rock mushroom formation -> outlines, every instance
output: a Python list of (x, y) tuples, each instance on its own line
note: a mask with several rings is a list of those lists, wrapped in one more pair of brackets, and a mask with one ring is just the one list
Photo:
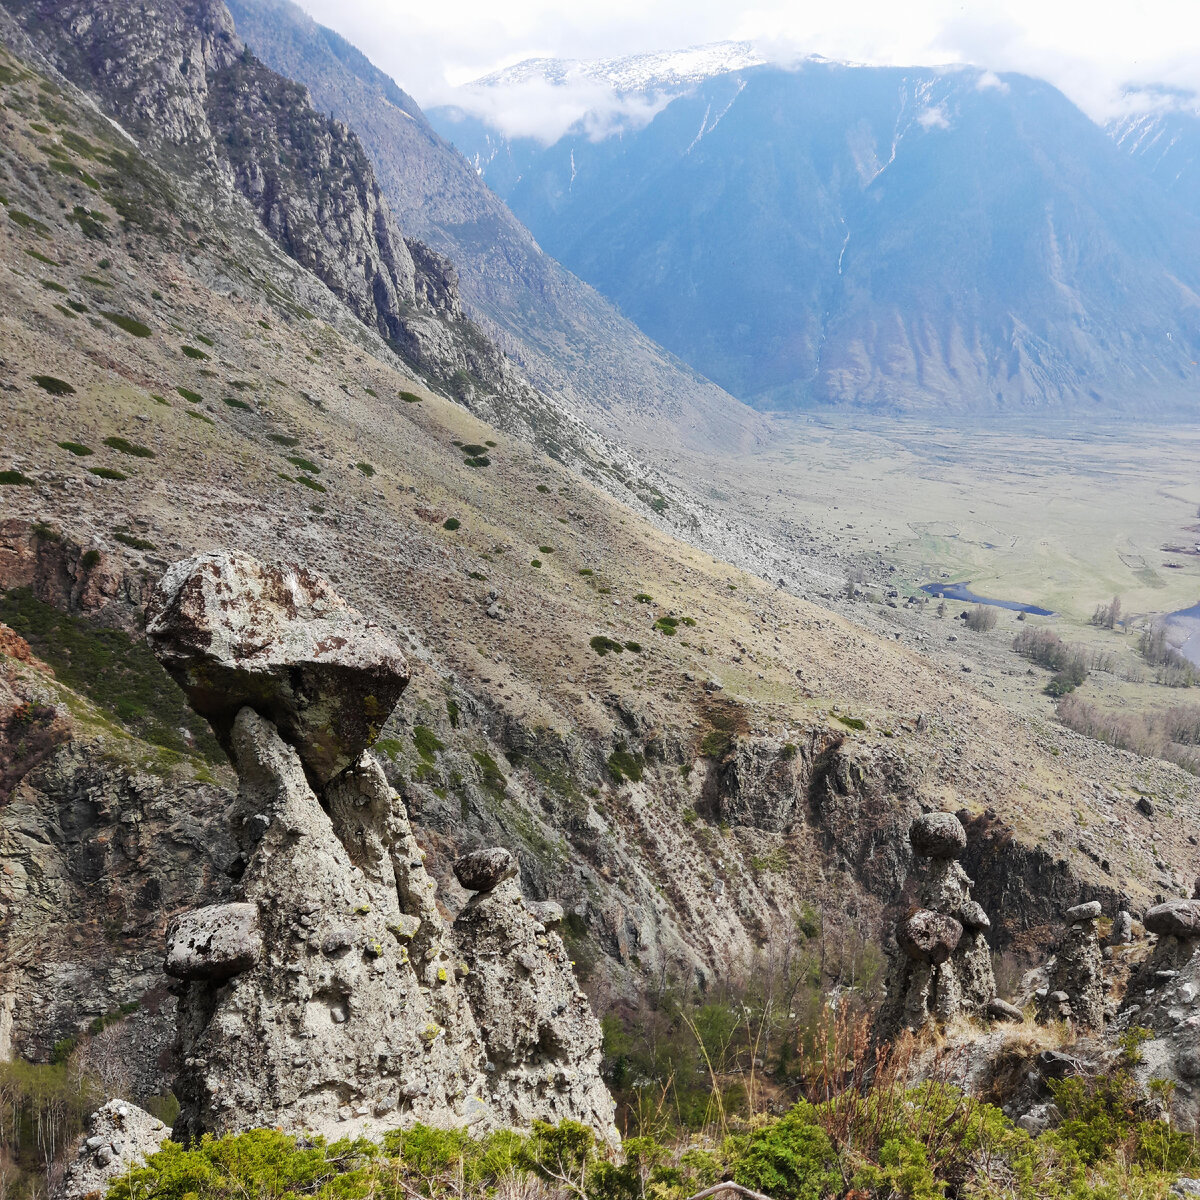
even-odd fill
[(208, 720), (228, 753), (233, 722), (242, 708), (249, 706), (272, 723), (299, 754), (313, 786), (321, 788), (372, 744), (410, 679), (404, 657), (383, 631), (347, 605), (324, 579), (298, 564), (268, 568), (247, 554), (232, 551), (200, 556), (174, 564), (163, 576), (150, 600), (146, 633), (156, 654), (183, 689), (193, 709)]
[(1039, 1007), (1039, 1020), (1068, 1020), (1078, 1031), (1097, 1032), (1103, 1030), (1105, 1017), (1105, 992), (1102, 974), (1102, 956), (1096, 922), (1101, 914), (1101, 905), (1096, 900), (1071, 907), (1063, 914), (1068, 928), (1057, 950), (1054, 965), (1050, 975), (1048, 992)]
[(981, 906), (970, 898), (971, 881), (957, 860), (966, 847), (966, 832), (955, 814), (941, 812), (921, 815), (911, 825), (909, 837), (915, 856), (928, 862), (918, 886), (920, 906), (912, 909), (898, 925), (896, 936), (898, 949), (892, 960), (888, 978), (888, 993), (876, 1024), (877, 1036), (890, 1037), (905, 1029), (916, 1031), (933, 1021), (945, 1023), (962, 1014), (985, 1015), (995, 995), (995, 983), (986, 935), (991, 923)]
[(463, 981), (487, 1052), (490, 1096), (505, 1123), (522, 1126), (549, 1110), (552, 1122), (571, 1117), (590, 1125), (612, 1144), (620, 1142), (613, 1120), (613, 1102), (600, 1077), (602, 1030), (573, 975), (572, 965), (559, 935), (547, 929), (525, 905), (516, 876), (516, 864), (507, 850), (493, 849), (466, 855), (454, 862), (455, 875), (464, 887), (477, 890), (454, 921), (453, 932), (460, 952), (470, 968)]
[[(515, 859), (505, 850), (480, 851), (459, 861), (459, 879), (479, 893), (454, 933), (447, 927), (404, 808), (376, 761), (365, 753), (408, 680), (401, 652), (315, 576), (296, 567), (267, 568), (242, 554), (202, 556), (168, 570), (154, 603), (153, 644), (228, 747), (240, 780), (233, 820), (242, 855), (231, 901), (181, 915), (170, 923), (165, 968), (179, 997), (176, 1135), (185, 1138), (275, 1124), (334, 1137), (374, 1134), (414, 1122), (470, 1125), (479, 1130), (570, 1116), (613, 1138), (612, 1101), (599, 1075), (600, 1031), (556, 936), (548, 936), (521, 900)], [(477, 974), (486, 986), (463, 986)]]

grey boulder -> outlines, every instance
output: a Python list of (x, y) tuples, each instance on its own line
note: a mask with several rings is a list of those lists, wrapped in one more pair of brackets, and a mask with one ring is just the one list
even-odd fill
[(262, 954), (262, 944), (257, 905), (242, 902), (214, 905), (189, 912), (173, 921), (168, 930), (168, 947), (164, 967), (166, 973), (180, 979), (222, 981), (248, 970), (258, 962)]
[(911, 959), (935, 965), (945, 962), (957, 947), (963, 932), (963, 926), (952, 917), (926, 909), (919, 909), (901, 923), (897, 931), (897, 939), (904, 952)]
[(967, 843), (966, 832), (958, 818), (953, 813), (938, 812), (921, 815), (913, 821), (909, 835), (914, 853), (921, 857), (940, 859), (957, 859), (964, 851)]
[(504, 880), (515, 877), (518, 872), (518, 865), (512, 854), (504, 848), (496, 847), (474, 851), (461, 856), (453, 863), (453, 870), (460, 884), (469, 891), (486, 892), (493, 889)]
[(1098, 918), (1101, 914), (1101, 905), (1097, 900), (1076, 905), (1066, 910), (1064, 916), (1068, 924), (1075, 924)]
[(171, 565), (156, 587), (148, 606), (147, 637), (159, 659), (184, 690), (193, 709), (206, 718), (228, 751), (234, 718), (246, 706), (272, 722), (298, 752), (310, 781), (319, 788), (355, 761), (374, 740), (408, 683), (409, 671), (401, 651), (378, 627), (348, 605), (324, 578), (299, 564), (267, 566), (243, 552), (227, 551), (193, 557)]
[(1200, 938), (1200, 900), (1174, 900), (1152, 907), (1145, 915), (1143, 923), (1147, 931), (1162, 936), (1171, 936), (1182, 939), (1191, 939)]
[(988, 1003), (985, 1010), (988, 1017), (997, 1021), (1016, 1023), (1024, 1022), (1024, 1015), (1021, 1009), (1012, 1004), (997, 997), (993, 997)]

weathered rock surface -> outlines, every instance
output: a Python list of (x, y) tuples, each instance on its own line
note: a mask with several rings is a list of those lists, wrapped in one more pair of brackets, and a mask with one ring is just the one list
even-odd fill
[(922, 906), (900, 923), (896, 932), (898, 952), (892, 958), (887, 984), (888, 991), (876, 1023), (876, 1038), (890, 1038), (903, 1029), (919, 1030), (932, 1021), (947, 1022), (962, 1014), (982, 1016), (996, 993), (990, 949), (984, 935), (991, 923), (980, 905), (971, 898), (972, 882), (957, 860), (966, 845), (966, 833), (957, 817), (949, 813), (932, 813), (920, 816), (911, 824), (910, 838), (915, 856), (928, 861), (916, 868), (917, 893)]
[(937, 965), (946, 961), (958, 945), (963, 932), (963, 926), (954, 918), (926, 909), (922, 909), (913, 914), (898, 927), (897, 939), (902, 949), (913, 960)]
[(913, 823), (909, 835), (914, 854), (920, 857), (954, 859), (960, 857), (967, 845), (966, 833), (958, 817), (951, 813), (938, 812), (920, 815)]
[(1054, 965), (1049, 978), (1049, 992), (1039, 1014), (1046, 1020), (1068, 1019), (1078, 1031), (1096, 1032), (1103, 1029), (1105, 1020), (1105, 988), (1102, 970), (1103, 963), (1096, 922), (1101, 908), (1097, 901), (1071, 907), (1064, 915), (1068, 925), (1057, 949)]
[(112, 1181), (156, 1152), (171, 1131), (162, 1121), (127, 1101), (114, 1099), (107, 1102), (88, 1117), (88, 1134), (79, 1147), (75, 1159), (68, 1168), (60, 1186), (54, 1194), (56, 1200), (82, 1200), (88, 1196), (102, 1195)]
[(1184, 939), (1200, 939), (1200, 900), (1174, 900), (1152, 907), (1145, 915), (1143, 923), (1147, 931), (1154, 934)]
[(986, 1015), (994, 1020), (1015, 1023), (1021, 1023), (1024, 1019), (1024, 1015), (1021, 1009), (1012, 1004), (997, 997), (993, 997), (987, 1004), (985, 1009)]
[(574, 981), (571, 964), (558, 934), (546, 931), (524, 905), (516, 880), (508, 878), (470, 898), (452, 928), (460, 951), (470, 968), (463, 981), (487, 1051), (490, 1099), (503, 1122), (521, 1126), (538, 1116), (551, 1120), (575, 1119), (597, 1129), (608, 1142), (617, 1143), (612, 1100), (601, 1078), (601, 1030), (585, 996)]
[(502, 882), (517, 875), (518, 865), (511, 853), (505, 849), (497, 847), (474, 851), (459, 857), (453, 865), (455, 875), (461, 885), (469, 891), (480, 892), (490, 891)]
[(299, 565), (265, 566), (249, 555), (233, 551), (200, 556), (174, 564), (155, 588), (148, 611), (147, 634), (159, 658), (183, 688), (193, 709), (208, 719), (228, 751), (232, 724), (241, 708), (248, 706), (272, 722), (298, 752), (315, 786), (322, 786), (372, 744), (410, 678), (402, 653), (382, 631), (345, 603), (322, 577)]
[(261, 959), (262, 943), (256, 906), (248, 903), (232, 903), (205, 907), (185, 914), (169, 925), (167, 936), (168, 948), (164, 969), (168, 975), (187, 980), (200, 979), (223, 981), (254, 966)]

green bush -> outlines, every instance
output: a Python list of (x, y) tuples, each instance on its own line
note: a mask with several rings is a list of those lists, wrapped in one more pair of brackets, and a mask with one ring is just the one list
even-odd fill
[(224, 404), (231, 408), (249, 412), (254, 412), (253, 406), (239, 398), (233, 397), (223, 397), (222, 400)]
[(399, 398), (406, 403), (421, 403), (423, 398), (420, 396), (410, 391), (399, 391)]
[(90, 473), (97, 477), (110, 480), (121, 481), (127, 480), (128, 476), (122, 472), (113, 468), (103, 467), (92, 467), (88, 469)]
[(838, 1156), (828, 1136), (816, 1123), (814, 1106), (802, 1102), (778, 1120), (749, 1135), (741, 1145), (734, 1176), (738, 1183), (769, 1195), (775, 1200), (820, 1200), (843, 1193), (844, 1183), (838, 1167)]
[(90, 456), (94, 453), (91, 448), (81, 443), (73, 441), (64, 441), (56, 444), (61, 448), (66, 450), (73, 455), (80, 457)]
[(269, 433), (268, 438), (277, 444), (289, 447), (293, 447), (299, 444), (301, 438), (293, 436), (275, 433)]
[(534, 558), (536, 559), (532, 559), (530, 564), (532, 568), (537, 569), (541, 569), (543, 564), (542, 564), (541, 560)]
[(482, 456), (486, 454), (487, 447), (477, 444), (459, 444), (459, 447), (465, 456), (469, 457)]
[(182, 386), (178, 386), (176, 390), (179, 395), (190, 403), (201, 403), (203, 398), (201, 394), (192, 390)]
[(542, 493), (551, 493), (551, 488), (544, 484), (538, 484), (536, 488), (537, 492)]
[(354, 464), (359, 472), (367, 478), (372, 478), (375, 474), (375, 469), (372, 464), (365, 462), (358, 462)]
[(607, 762), (607, 767), (611, 778), (617, 783), (627, 780), (634, 782), (640, 782), (643, 778), (645, 762), (643, 756), (632, 753), (628, 750), (623, 742), (618, 742), (617, 746), (609, 756)]
[(40, 284), (44, 289), (53, 291), (60, 294), (68, 294), (69, 289), (53, 280), (43, 279)]
[(538, 547), (540, 553), (545, 554), (551, 554), (555, 552), (555, 548), (551, 546), (544, 545)]
[(34, 481), (23, 474), (21, 471), (12, 469), (0, 470), (0, 485), (5, 486), (32, 486)]
[(456, 531), (461, 527), (461, 523), (459, 519), (454, 517), (448, 517), (443, 523), (443, 528), (449, 531)]
[(146, 447), (131, 442), (121, 436), (113, 436), (103, 439), (103, 444), (113, 449), (130, 456), (149, 459), (156, 457), (155, 452)]
[(321, 474), (321, 468), (309, 459), (301, 456), (288, 456), (287, 460), (301, 470), (313, 474)]
[(149, 337), (152, 331), (149, 326), (138, 320), (127, 315), (109, 310), (101, 310), (100, 315), (130, 334), (140, 338)]
[(413, 739), (415, 747), (422, 758), (429, 763), (434, 762), (436, 754), (446, 748), (432, 730), (422, 725), (416, 725), (413, 731)]
[(308, 476), (302, 474), (295, 477), (294, 481), (312, 490), (321, 493), (326, 493), (327, 490), (325, 486)]
[(482, 468), (490, 465), (490, 459), (486, 456), (473, 456), (464, 459), (464, 463), (469, 466), (477, 468)]
[(213, 339), (203, 334), (196, 334), (196, 339), (210, 348), (214, 347), (215, 343)]
[(38, 387), (52, 395), (60, 396), (76, 394), (73, 386), (65, 381), (49, 375), (33, 375), (32, 379)]
[(195, 347), (184, 344), (181, 348), (183, 354), (190, 358), (198, 360), (207, 360), (210, 356), (205, 352)]
[(114, 531), (113, 536), (115, 540), (131, 548), (143, 551), (157, 550), (156, 544), (152, 541), (121, 531)]
[(507, 780), (495, 760), (485, 752), (475, 752), (471, 755), (480, 769), (482, 785), (499, 798), (504, 796), (507, 791)]
[(589, 646), (602, 658), (610, 652), (621, 653), (624, 648), (622, 643), (605, 635), (595, 635), (589, 641)]

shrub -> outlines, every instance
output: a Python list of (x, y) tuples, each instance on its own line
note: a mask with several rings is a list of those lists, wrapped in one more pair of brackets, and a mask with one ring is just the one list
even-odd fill
[(623, 644), (605, 635), (596, 635), (591, 638), (589, 642), (590, 647), (602, 658), (610, 652), (621, 653), (624, 648)]
[(327, 490), (325, 486), (308, 476), (302, 474), (295, 477), (295, 481), (303, 486), (320, 493), (326, 493)]
[(477, 444), (459, 444), (464, 455), (469, 457), (482, 456), (486, 454), (487, 447)]
[(538, 547), (540, 553), (545, 554), (551, 554), (555, 552), (555, 548), (551, 546), (544, 545)]
[(277, 444), (289, 447), (293, 447), (299, 444), (301, 438), (277, 433), (269, 433), (268, 438)]
[(148, 539), (141, 538), (123, 531), (116, 531), (112, 534), (115, 540), (131, 548), (143, 551), (157, 550), (156, 544)]
[(181, 348), (183, 354), (190, 358), (198, 360), (206, 360), (210, 357), (207, 353), (195, 347), (184, 344)]
[(69, 289), (53, 280), (42, 279), (41, 285), (44, 289), (53, 291), (63, 295), (68, 294)]
[(373, 465), (367, 462), (358, 462), (354, 464), (357, 470), (364, 476), (369, 478), (374, 476), (375, 472)]
[(128, 476), (120, 471), (112, 468), (104, 467), (93, 467), (88, 469), (91, 474), (100, 478), (119, 481), (127, 480)]
[(550, 493), (551, 490), (550, 487), (544, 484), (538, 484), (536, 490), (540, 493)]
[(23, 474), (21, 471), (12, 469), (0, 470), (0, 485), (5, 486), (32, 486), (34, 481)]
[(38, 387), (52, 395), (61, 396), (75, 394), (76, 389), (67, 382), (50, 375), (33, 375), (32, 379)]
[(196, 404), (202, 402), (202, 395), (192, 390), (182, 386), (178, 386), (176, 390), (179, 395), (190, 403)]
[(215, 344), (214, 340), (209, 336), (202, 334), (196, 334), (196, 339), (212, 349)]
[(631, 640), (625, 642), (624, 645), (625, 649), (635, 654), (641, 653), (643, 647), (639, 642)]
[(968, 613), (965, 623), (968, 628), (974, 631), (983, 632), (993, 629), (997, 625), (998, 616), (995, 607), (976, 604)]
[(313, 474), (321, 474), (321, 468), (316, 464), (307, 458), (300, 456), (288, 456), (287, 460), (301, 470)]
[(149, 326), (140, 321), (127, 315), (109, 310), (101, 310), (100, 315), (130, 334), (140, 338), (149, 337), (152, 331)]
[(608, 758), (607, 765), (610, 776), (616, 784), (626, 780), (634, 782), (641, 782), (644, 772), (644, 758), (627, 750), (624, 742), (618, 742), (616, 747)]
[(233, 397), (222, 397), (223, 403), (232, 408), (253, 413), (254, 409), (253, 406), (239, 398)]
[(657, 630), (666, 636), (675, 636), (679, 622), (678, 618), (671, 616), (662, 616), (655, 621), (653, 628)]
[(399, 398), (406, 403), (421, 403), (423, 398), (420, 396), (410, 391), (402, 391), (399, 392)]
[(482, 468), (490, 465), (490, 459), (486, 456), (472, 456), (464, 459), (464, 463), (469, 466), (476, 468)]
[(427, 727), (419, 725), (414, 728), (413, 735), (414, 744), (421, 758), (430, 763), (435, 762), (435, 754), (445, 749), (444, 745), (432, 730)]
[(770, 1195), (775, 1200), (822, 1200), (826, 1197), (841, 1194), (844, 1189), (836, 1152), (828, 1136), (816, 1122), (813, 1106), (802, 1102), (778, 1120), (750, 1134), (741, 1147), (733, 1176), (739, 1184)]
[(472, 757), (480, 769), (482, 785), (488, 790), (498, 797), (505, 796), (507, 789), (507, 781), (495, 760), (485, 752), (473, 752)]
[(858, 731), (864, 731), (868, 728), (866, 721), (860, 718), (853, 717), (842, 714), (836, 714), (836, 718), (840, 723), (849, 728)]
[(594, 571), (589, 568), (582, 568), (577, 572), (581, 576), (590, 576), (594, 575)]
[(461, 523), (459, 519), (454, 517), (448, 517), (443, 523), (443, 528), (449, 531), (456, 531), (461, 527)]
[(56, 444), (61, 448), (66, 450), (73, 455), (80, 457), (90, 456), (94, 453), (92, 449), (84, 444), (72, 441), (64, 441)]
[(635, 594), (634, 599), (637, 602), (643, 604), (649, 604), (653, 603), (653, 597), (645, 592)]
[(535, 558), (531, 560), (531, 567), (537, 569), (541, 569), (542, 565), (541, 560)]
[(148, 448), (131, 442), (121, 436), (113, 436), (103, 439), (103, 444), (122, 453), (139, 458), (152, 458), (156, 457), (155, 453)]

